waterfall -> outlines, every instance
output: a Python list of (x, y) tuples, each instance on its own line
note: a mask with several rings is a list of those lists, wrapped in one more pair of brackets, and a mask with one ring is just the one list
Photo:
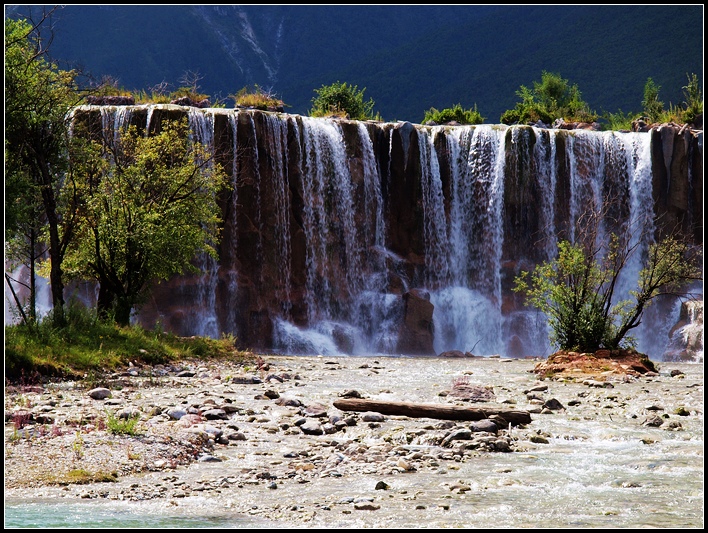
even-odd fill
[[(314, 336), (331, 339), (335, 336), (350, 340), (357, 335), (353, 328), (357, 318), (354, 302), (363, 289), (362, 254), (355, 218), (352, 178), (348, 167), (344, 140), (340, 126), (334, 121), (301, 117), (301, 168), (303, 195), (303, 204), (302, 222), (306, 245), (306, 301), (309, 324), (313, 331), (299, 331), (298, 335), (306, 338)], [(276, 338), (279, 343), (291, 346), (296, 342), (292, 327), (281, 322), (277, 323)], [(329, 354), (334, 343), (320, 343), (315, 344)], [(335, 249), (332, 245), (332, 239), (339, 244)]]
[[(220, 337), (220, 330), (217, 318), (216, 307), (216, 286), (218, 282), (218, 260), (206, 253), (202, 253), (196, 259), (196, 265), (202, 273), (199, 280), (196, 306), (189, 315), (188, 322), (192, 324), (193, 334), (215, 338)], [(209, 164), (213, 164), (214, 144), (214, 116), (212, 112), (189, 108), (188, 117), (191, 137), (193, 142), (204, 145), (210, 158)]]
[(150, 132), (153, 114), (154, 114), (155, 106), (150, 104), (147, 105), (146, 118), (146, 123), (145, 132), (148, 133)]
[[(226, 213), (219, 262), (205, 255), (196, 260), (202, 272), (172, 294), (181, 317), (174, 321), (182, 333), (218, 337), (223, 332), (240, 333), (254, 346), (290, 353), (355, 354), (396, 353), (405, 316), (404, 295), (417, 287), (431, 296), (433, 330), (432, 349), (437, 353), (454, 349), (480, 354), (543, 355), (550, 353), (546, 316), (523, 306), (523, 301), (509, 290), (515, 275), (557, 255), (557, 238), (577, 238), (578, 220), (587, 212), (604, 213), (599, 238), (603, 241), (608, 233), (629, 227), (636, 251), (621, 277), (616, 291), (617, 301), (628, 297), (635, 287), (642, 260), (653, 238), (655, 188), (661, 179), (653, 174), (652, 155), (669, 151), (662, 131), (662, 151), (651, 147), (652, 135), (641, 133), (570, 131), (521, 126), (419, 126), (408, 123), (382, 124), (235, 110), (185, 108), (192, 139), (207, 146), (219, 161), (230, 165), (232, 189), (220, 202)], [(148, 132), (165, 119), (169, 112), (160, 105), (94, 108), (94, 120), (115, 137), (131, 122), (146, 121)], [(653, 357), (662, 356), (677, 308), (666, 312), (666, 306), (651, 306), (636, 333), (639, 349)]]
[(239, 331), (237, 327), (239, 310), (238, 305), (238, 273), (235, 256), (238, 245), (237, 222), (236, 214), (239, 210), (237, 181), (239, 172), (238, 112), (228, 114), (228, 122), (232, 137), (231, 153), (232, 153), (230, 202), (228, 211), (231, 227), (228, 250), (232, 258), (232, 263), (226, 273), (227, 279), (226, 315), (226, 323), (224, 328), (227, 332), (237, 336)]
[[(425, 232), (443, 244), (444, 250), (435, 250), (440, 256), (452, 258), (449, 263), (439, 267), (438, 286), (430, 294), (434, 305), (435, 349), (438, 353), (452, 349), (467, 351), (474, 349), (481, 354), (499, 353), (502, 349), (501, 334), (501, 290), (500, 269), (502, 242), (502, 215), (504, 172), (504, 149), (505, 129), (487, 126), (454, 128), (447, 134), (446, 145), (450, 154), (451, 200), (449, 230), (437, 227)], [(429, 172), (438, 178), (432, 182), (439, 182), (439, 170), (436, 163), (431, 163)], [(434, 224), (444, 224), (444, 208), (439, 208), (443, 218), (433, 218)], [(426, 164), (426, 156), (421, 147), (421, 165)]]
[(364, 198), (365, 220), (363, 235), (363, 240), (367, 253), (365, 254), (367, 275), (363, 278), (363, 290), (356, 296), (355, 305), (356, 326), (359, 331), (363, 332), (366, 343), (361, 347), (362, 351), (390, 353), (395, 351), (397, 339), (397, 328), (400, 317), (396, 305), (399, 300), (395, 295), (387, 293), (388, 275), (386, 268), (386, 260), (388, 253), (385, 247), (385, 236), (386, 232), (382, 191), (382, 177), (379, 171), (370, 135), (364, 123), (358, 123), (358, 140), (361, 151), (364, 185)]
[[(650, 136), (634, 133), (623, 135), (625, 163), (628, 174), (630, 216), (628, 224), (631, 234), (630, 246), (636, 247), (625, 268), (619, 282), (619, 298), (630, 298), (635, 301), (630, 292), (636, 290), (643, 259), (647, 256), (649, 247), (654, 241), (654, 219), (652, 189), (651, 149)], [(635, 334), (639, 350), (648, 353), (658, 347), (667, 345), (671, 324), (667, 324), (663, 317), (657, 316), (650, 307), (645, 313), (642, 323)]]
[(101, 108), (102, 128), (105, 139), (112, 138), (114, 146), (119, 146), (121, 134), (125, 131), (130, 124), (130, 120), (132, 115), (132, 107), (128, 106), (105, 106)]
[(287, 122), (274, 115), (266, 115), (266, 133), (269, 150), (269, 161), (273, 178), (271, 181), (272, 193), (275, 203), (274, 209), (276, 217), (275, 223), (276, 229), (275, 234), (277, 254), (277, 267), (279, 275), (277, 295), (281, 303), (282, 316), (286, 320), (290, 319), (291, 299), (291, 286), (290, 282), (291, 272), (290, 263), (291, 259), (290, 240), (290, 199), (288, 187), (287, 165), (288, 161), (287, 132)]
[(449, 265), (447, 255), (449, 251), (442, 186), (437, 155), (434, 147), (435, 137), (441, 129), (434, 127), (430, 135), (424, 129), (418, 132), (421, 174), (421, 184), (423, 200), (426, 280), (430, 288), (435, 288), (447, 281), (449, 274)]
[(541, 226), (543, 230), (543, 247), (546, 261), (552, 259), (557, 255), (557, 230), (555, 224), (555, 204), (557, 177), (556, 148), (556, 131), (534, 127), (533, 130), (536, 136), (536, 141), (534, 145), (534, 157), (542, 203), (540, 207), (540, 213), (542, 220)]
[[(310, 315), (313, 319), (333, 319), (340, 316), (350, 319), (347, 304), (361, 288), (362, 280), (361, 264), (356, 225), (354, 221), (354, 207), (351, 178), (346, 162), (345, 148), (341, 130), (335, 122), (318, 120), (307, 117), (302, 117), (305, 161), (303, 176), (305, 192), (305, 211), (308, 260), (308, 303), (311, 308)], [(331, 232), (341, 245), (336, 252), (326, 249)], [(333, 287), (332, 283), (335, 275), (343, 286)], [(336, 288), (341, 291), (339, 295), (335, 293)]]

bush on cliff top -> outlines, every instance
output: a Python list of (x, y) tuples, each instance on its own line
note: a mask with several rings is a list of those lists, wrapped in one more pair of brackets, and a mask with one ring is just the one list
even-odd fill
[(338, 116), (344, 118), (346, 117), (352, 120), (366, 120), (378, 118), (373, 112), (375, 103), (372, 98), (365, 102), (364, 97), (365, 88), (359, 91), (356, 85), (349, 85), (345, 83), (336, 82), (330, 85), (324, 85), (320, 88), (315, 90), (317, 96), (312, 99), (312, 108), (309, 115), (313, 117)]
[(471, 109), (465, 110), (459, 103), (451, 108), (446, 108), (439, 111), (435, 108), (431, 108), (425, 112), (423, 123), (431, 121), (437, 124), (443, 124), (451, 122), (456, 122), (462, 125), (474, 125), (483, 123), (484, 119), (478, 111), (476, 105)]
[(580, 91), (576, 85), (570, 85), (568, 80), (562, 78), (559, 74), (543, 71), (541, 82), (534, 81), (532, 89), (522, 85), (516, 93), (521, 100), (513, 109), (505, 111), (500, 119), (503, 124), (534, 124), (539, 121), (550, 126), (556, 119), (563, 119), (569, 122), (594, 122), (598, 118), (596, 114), (590, 110), (588, 104), (582, 100)]

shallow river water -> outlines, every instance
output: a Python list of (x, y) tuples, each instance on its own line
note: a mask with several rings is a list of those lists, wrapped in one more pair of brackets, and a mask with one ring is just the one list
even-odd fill
[[(51, 489), (5, 499), (5, 527), (82, 527), (259, 528), (266, 527), (353, 528), (423, 528), (446, 527), (498, 528), (631, 528), (703, 528), (704, 506), (703, 413), (703, 364), (658, 363), (659, 375), (627, 382), (615, 381), (612, 388), (593, 387), (580, 382), (540, 380), (530, 372), (535, 363), (531, 360), (331, 357), (270, 357), (278, 365), (305, 370), (308, 376), (297, 390), (300, 396), (331, 403), (343, 390), (356, 389), (373, 399), (434, 403), (441, 400), (437, 393), (450, 388), (452, 381), (464, 375), (473, 384), (494, 386), (495, 401), (488, 406), (528, 410), (539, 407), (528, 403), (525, 391), (540, 384), (549, 385), (543, 396), (559, 400), (566, 408), (549, 414), (533, 413), (531, 425), (510, 429), (516, 439), (513, 453), (485, 452), (457, 461), (433, 461), (414, 472), (400, 472), (385, 476), (358, 470), (339, 477), (322, 477), (306, 483), (280, 483), (276, 491), (263, 484), (225, 489), (215, 496), (192, 496), (178, 500), (161, 499), (142, 502), (80, 499)], [(247, 447), (226, 447), (222, 453), (227, 460), (221, 463), (195, 463), (174, 473), (187, 481), (229, 475), (229, 470), (268, 460), (275, 463), (294, 445), (279, 435), (248, 441)], [(383, 424), (392, 436), (425, 424), (425, 420), (391, 417)], [(435, 454), (436, 447), (417, 441), (401, 443), (414, 452)], [(354, 509), (352, 501), (366, 497), (377, 507), (373, 510)], [(665, 421), (658, 427), (643, 424), (653, 415)], [(362, 432), (360, 442), (375, 445), (373, 438)], [(374, 490), (379, 480), (388, 484), (388, 490)], [(528, 437), (535, 434), (548, 441), (535, 443)], [(157, 479), (165, 474), (154, 473), (141, 477)], [(253, 398), (249, 391), (244, 391), (243, 402)], [(690, 415), (677, 416), (679, 407)], [(678, 376), (670, 375), (672, 370), (684, 373)]]

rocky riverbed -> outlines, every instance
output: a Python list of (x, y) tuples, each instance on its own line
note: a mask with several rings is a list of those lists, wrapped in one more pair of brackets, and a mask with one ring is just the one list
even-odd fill
[[(698, 453), (702, 473), (703, 415), (703, 365), (658, 363), (657, 371), (633, 376), (610, 370), (587, 375), (579, 371), (558, 381), (533, 372), (539, 361), (496, 358), (312, 357), (265, 356), (243, 363), (184, 362), (174, 366), (136, 367), (82, 382), (51, 383), (41, 386), (7, 386), (5, 392), (5, 501), (80, 501), (140, 510), (145, 513), (215, 518), (246, 517), (251, 528), (260, 523), (294, 527), (433, 527), (561, 525), (579, 523), (545, 509), (549, 489), (563, 491), (568, 469), (556, 461), (576, 453), (621, 444), (618, 453), (629, 453), (637, 468), (625, 471), (625, 459), (619, 461), (615, 473), (597, 472), (603, 479), (594, 481), (595, 462), (586, 466), (575, 483), (609, 491), (602, 511), (636, 525), (662, 525), (642, 517), (624, 517), (613, 491), (628, 499), (630, 489), (676, 491), (688, 506), (698, 496), (702, 504), (702, 481), (692, 489), (677, 476), (674, 488), (661, 487), (654, 476), (669, 476), (662, 483), (674, 483), (670, 463), (658, 471), (643, 454), (672, 456)], [(344, 398), (470, 407), (495, 414), (468, 422), (340, 410), (332, 404)], [(498, 500), (516, 493), (526, 499), (530, 490), (543, 518), (527, 508), (520, 514), (511, 504), (500, 517)], [(502, 419), (506, 410), (529, 412), (531, 423), (516, 426)], [(694, 510), (671, 525), (695, 526)], [(637, 494), (638, 501), (647, 500), (647, 494)]]

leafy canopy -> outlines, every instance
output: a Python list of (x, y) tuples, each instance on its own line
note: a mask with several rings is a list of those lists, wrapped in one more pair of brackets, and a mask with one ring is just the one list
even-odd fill
[(526, 303), (544, 312), (548, 318), (551, 342), (562, 350), (594, 352), (601, 348), (610, 349), (634, 346), (634, 339), (629, 336), (630, 331), (640, 325), (643, 312), (657, 296), (674, 291), (692, 281), (702, 279), (702, 250), (672, 236), (650, 245), (642, 263), (637, 288), (629, 293), (629, 299), (616, 302), (617, 290), (621, 276), (634, 254), (639, 252), (639, 246), (628, 229), (618, 234), (610, 234), (608, 245), (598, 244), (598, 225), (592, 231), (574, 243), (564, 239), (558, 243), (558, 257), (536, 266), (532, 272), (522, 272), (516, 277), (514, 291), (526, 295)]
[[(37, 24), (23, 20), (5, 19), (5, 206), (6, 220), (5, 239), (14, 242), (8, 259), (25, 263), (33, 273), (37, 257), (43, 253), (39, 246), (40, 241), (47, 244), (51, 267), (49, 274), (56, 321), (61, 325), (64, 305), (64, 285), (62, 265), (66, 249), (72, 237), (75, 211), (74, 197), (70, 195), (59, 196), (62, 181), (69, 164), (68, 157), (70, 109), (79, 103), (81, 96), (75, 82), (76, 72), (61, 70), (46, 57), (47, 50), (40, 34), (40, 27), (47, 18), (46, 14)], [(30, 315), (34, 306), (34, 276), (30, 277)]]
[(114, 143), (110, 138), (101, 143), (93, 141), (87, 149), (87, 157), (75, 162), (74, 178), (78, 193), (83, 201), (77, 238), (67, 258), (67, 271), (77, 278), (96, 280), (100, 285), (98, 306), (102, 313), (114, 313), (118, 324), (127, 324), (133, 307), (142, 302), (151, 283), (188, 270), (198, 270), (190, 263), (201, 251), (215, 256), (220, 219), (217, 195), (226, 185), (225, 175), (219, 166), (214, 164), (203, 146), (190, 140), (186, 121), (168, 123), (159, 134), (148, 137), (140, 135), (133, 125)]
[(336, 82), (330, 85), (324, 85), (320, 88), (315, 90), (317, 96), (312, 99), (312, 108), (310, 111), (310, 116), (315, 117), (319, 117), (335, 115), (342, 117), (348, 116), (351, 120), (365, 120), (374, 119), (373, 109), (375, 104), (372, 98), (365, 102), (364, 97), (365, 88), (359, 91), (357, 86), (348, 85), (346, 82)]

